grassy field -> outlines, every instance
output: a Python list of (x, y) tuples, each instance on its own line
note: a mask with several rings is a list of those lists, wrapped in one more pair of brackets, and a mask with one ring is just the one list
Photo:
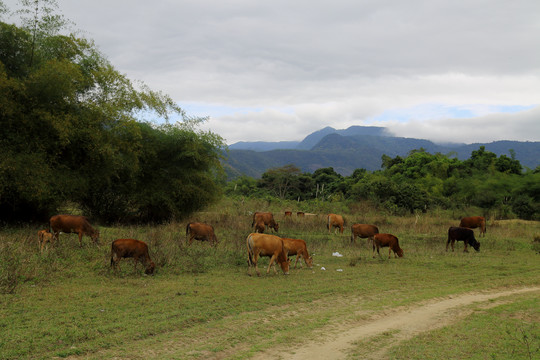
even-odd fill
[[(185, 245), (185, 222), (159, 226), (129, 227), (101, 227), (101, 246), (94, 246), (86, 236), (80, 249), (76, 235), (61, 235), (58, 244), (40, 255), (37, 244), (37, 227), (5, 228), (0, 233), (0, 359), (80, 358), (101, 359), (245, 359), (276, 347), (292, 350), (306, 342), (319, 340), (335, 330), (434, 299), (471, 292), (540, 286), (540, 256), (534, 238), (540, 236), (540, 223), (515, 220), (498, 221), (488, 220), (487, 237), (480, 238), (481, 252), (463, 253), (461, 241), (453, 253), (445, 251), (447, 228), (460, 222), (451, 214), (438, 212), (406, 217), (393, 217), (357, 209), (355, 213), (344, 213), (348, 223), (344, 235), (327, 232), (323, 215), (283, 220), (283, 209), (264, 203), (229, 200), (190, 219), (214, 224), (220, 244), (215, 248), (197, 241), (190, 248)], [(435, 358), (528, 359), (540, 355), (540, 310), (537, 293), (518, 295), (496, 307), (478, 310), (458, 323), (399, 343), (388, 350), (388, 358), (417, 359)], [(290, 275), (247, 276), (245, 240), (250, 231), (251, 218), (249, 211), (268, 210), (275, 212), (282, 236), (305, 239), (316, 264), (313, 268), (291, 269)], [(142, 266), (134, 272), (132, 260), (121, 260), (121, 271), (115, 274), (109, 267), (111, 241), (121, 237), (131, 237), (146, 241), (157, 267), (154, 277), (142, 275)], [(350, 244), (350, 225), (356, 222), (377, 224), (381, 231), (397, 235), (406, 255), (401, 259), (388, 258), (387, 249), (374, 259), (365, 241)], [(392, 333), (359, 342), (349, 357), (364, 357), (379, 344), (392, 338)], [(315, 214), (329, 208), (300, 209)]]

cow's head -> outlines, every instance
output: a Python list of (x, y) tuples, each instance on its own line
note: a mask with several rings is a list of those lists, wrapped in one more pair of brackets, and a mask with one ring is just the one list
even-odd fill
[(310, 268), (313, 266), (313, 260), (311, 256), (307, 258), (306, 261), (307, 266)]
[(472, 244), (472, 245), (475, 250), (478, 251), (480, 250), (480, 243), (476, 241)]
[(289, 274), (290, 260), (291, 259), (286, 259), (286, 260), (281, 262), (280, 265), (285, 276)]
[(275, 224), (274, 222), (273, 229), (277, 232), (278, 232), (279, 226), (280, 225), (276, 222)]
[(152, 260), (148, 265), (145, 270), (145, 274), (152, 275), (153, 275), (154, 270), (155, 268), (155, 264)]
[(92, 234), (91, 233), (91, 238), (95, 244), (99, 244), (99, 240), (100, 234), (99, 230), (94, 230)]
[(404, 253), (403, 249), (399, 248), (397, 252), (398, 257), (403, 257)]

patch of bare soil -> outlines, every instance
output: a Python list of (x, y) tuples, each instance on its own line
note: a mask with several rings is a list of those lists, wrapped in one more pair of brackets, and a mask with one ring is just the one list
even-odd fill
[(379, 343), (382, 347), (377, 346), (377, 351), (366, 355), (365, 359), (384, 359), (386, 353), (390, 346), (395, 346), (397, 342), (410, 339), (423, 332), (435, 330), (456, 322), (468, 315), (474, 310), (468, 310), (467, 305), (489, 301), (526, 292), (540, 291), (540, 287), (529, 287), (498, 292), (482, 293), (472, 293), (449, 297), (441, 300), (432, 301), (423, 305), (410, 308), (403, 311), (372, 318), (355, 327), (345, 326), (337, 331), (334, 324), (327, 338), (319, 338), (315, 341), (303, 344), (295, 344), (296, 352), (291, 355), (290, 348), (278, 349), (258, 354), (253, 359), (257, 360), (270, 359), (279, 359), (281, 354), (287, 354), (285, 358), (298, 360), (305, 359), (315, 360), (320, 359), (346, 359), (347, 351), (354, 347), (354, 342), (361, 341), (384, 334), (392, 333), (392, 343), (386, 347)]

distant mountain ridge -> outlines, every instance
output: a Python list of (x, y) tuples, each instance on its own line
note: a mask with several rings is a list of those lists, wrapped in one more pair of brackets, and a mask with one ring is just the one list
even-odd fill
[(429, 140), (397, 137), (392, 137), (384, 127), (372, 127), (354, 126), (344, 130), (339, 130), (329, 127), (324, 128), (309, 135), (300, 142), (288, 142), (238, 143), (231, 145), (223, 163), (229, 178), (234, 178), (243, 175), (259, 178), (267, 169), (292, 164), (296, 165), (304, 172), (312, 172), (320, 168), (333, 167), (335, 171), (345, 176), (350, 175), (355, 169), (362, 168), (372, 171), (381, 169), (381, 158), (384, 153), (390, 157), (401, 156), (406, 156), (411, 150), (423, 148), (430, 153), (439, 153), (447, 154), (453, 152), (461, 160), (469, 158), (472, 152), (482, 146), (499, 156), (503, 154), (510, 157), (510, 149), (514, 150), (516, 157), (522, 165), (533, 169), (540, 165), (540, 142), (499, 141), (488, 143), (462, 144), (436, 144)]

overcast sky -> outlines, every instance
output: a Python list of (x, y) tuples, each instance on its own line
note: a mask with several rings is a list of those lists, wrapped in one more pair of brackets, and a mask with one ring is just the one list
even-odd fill
[[(353, 125), (387, 126), (395, 135), (453, 142), (487, 142), (502, 139), (540, 141), (540, 1), (536, 0), (350, 0), (313, 1), (295, 0), (180, 0), (58, 0), (60, 11), (91, 39), (118, 70), (133, 80), (141, 80), (152, 88), (169, 94), (191, 115), (211, 117), (202, 127), (220, 135), (228, 142), (298, 140), (326, 126), (343, 129)], [(18, 0), (3, 0), (12, 11)]]

